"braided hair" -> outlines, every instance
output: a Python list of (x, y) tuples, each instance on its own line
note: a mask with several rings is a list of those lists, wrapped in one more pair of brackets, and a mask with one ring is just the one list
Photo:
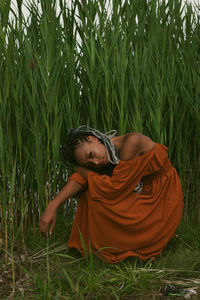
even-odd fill
[(116, 135), (116, 131), (112, 131), (108, 133), (104, 134), (97, 130), (96, 129), (85, 126), (81, 126), (75, 129), (73, 128), (69, 130), (66, 136), (65, 142), (62, 148), (62, 157), (65, 163), (67, 162), (67, 163), (71, 165), (75, 165), (77, 164), (75, 156), (75, 152), (77, 145), (79, 145), (84, 142), (88, 142), (89, 141), (88, 137), (90, 136), (94, 136), (105, 146), (108, 159), (110, 163), (110, 164), (105, 166), (101, 168), (95, 169), (90, 167), (90, 169), (97, 172), (101, 174), (106, 174), (111, 176), (113, 170), (116, 165), (118, 164), (119, 160), (119, 154), (117, 150), (111, 140), (112, 137)]

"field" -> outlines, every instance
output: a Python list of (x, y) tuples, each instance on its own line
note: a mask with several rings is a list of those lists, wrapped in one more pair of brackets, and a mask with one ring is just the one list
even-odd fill
[[(200, 127), (200, 6), (183, 5), (181, 0), (110, 1), (108, 10), (105, 0), (73, 0), (69, 8), (63, 0), (38, 1), (28, 5), (30, 18), (24, 17), (21, 7), (23, 0), (18, 0), (18, 11), (12, 11), (10, 0), (0, 2), (0, 270), (0, 299), (139, 299), (169, 299), (169, 296), (163, 296), (160, 288), (169, 282), (180, 286), (200, 288), (200, 239), (199, 235), (200, 221), (200, 141), (199, 137)], [(172, 242), (157, 261), (144, 263), (131, 259), (115, 265), (107, 265), (91, 254), (81, 259), (77, 253), (68, 252), (66, 246), (77, 202), (73, 198), (60, 208), (56, 228), (52, 238), (45, 241), (39, 233), (38, 221), (47, 204), (57, 193), (73, 170), (67, 169), (60, 158), (60, 149), (69, 128), (85, 124), (105, 132), (115, 128), (119, 134), (134, 131), (138, 131), (169, 147), (169, 157), (180, 174), (184, 195), (184, 210), (182, 222)], [(60, 10), (55, 8), (59, 4)]]

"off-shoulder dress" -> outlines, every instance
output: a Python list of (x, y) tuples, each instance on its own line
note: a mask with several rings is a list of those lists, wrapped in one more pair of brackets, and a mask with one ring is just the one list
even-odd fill
[[(78, 205), (70, 237), (68, 243), (68, 248), (76, 248), (83, 256), (84, 254), (82, 238), (87, 251), (95, 253), (109, 263), (116, 263), (128, 257), (134, 256), (144, 260), (149, 258), (154, 259), (159, 256), (173, 236), (181, 220), (183, 205), (183, 200), (181, 183), (176, 169), (172, 166), (168, 158), (166, 146), (156, 143), (155, 148), (148, 152), (132, 159), (128, 161), (120, 161), (115, 168), (111, 177), (90, 171), (88, 175), (88, 182), (77, 172), (72, 175), (68, 180), (73, 180), (82, 185), (87, 185), (87, 189), (79, 197)], [(137, 193), (133, 190), (137, 185), (142, 180), (143, 186), (141, 193)]]

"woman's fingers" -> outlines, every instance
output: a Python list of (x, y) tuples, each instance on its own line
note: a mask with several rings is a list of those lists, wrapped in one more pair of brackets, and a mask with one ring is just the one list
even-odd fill
[(52, 232), (54, 228), (56, 221), (56, 219), (53, 219), (49, 232), (51, 236), (52, 234)]
[[(39, 224), (39, 228), (42, 235), (46, 238), (47, 238), (48, 234), (52, 235), (52, 232), (56, 222), (56, 209), (52, 207), (51, 202), (47, 207), (40, 219)], [(49, 228), (50, 225), (50, 230)]]
[(41, 218), (39, 222), (39, 227), (41, 234), (45, 237), (49, 236), (48, 235), (48, 230), (50, 223), (51, 225), (49, 230), (49, 234), (52, 235), (52, 232), (56, 223), (56, 215), (52, 217), (50, 221), (48, 220), (49, 221), (45, 221)]
[(39, 224), (39, 228), (41, 233), (44, 237), (47, 237), (48, 223), (44, 222), (45, 221), (40, 220)]

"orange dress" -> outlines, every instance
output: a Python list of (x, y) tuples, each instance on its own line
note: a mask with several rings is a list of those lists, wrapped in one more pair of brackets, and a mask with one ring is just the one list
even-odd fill
[[(134, 256), (144, 260), (149, 258), (154, 259), (161, 253), (174, 234), (176, 229), (180, 222), (183, 208), (182, 189), (179, 177), (176, 171), (169, 161), (167, 153), (168, 148), (160, 144), (156, 143), (155, 148), (148, 152), (140, 156), (128, 161), (120, 161), (115, 168), (111, 177), (90, 171), (88, 175), (88, 186), (87, 190), (80, 195), (76, 214), (70, 237), (68, 243), (68, 248), (76, 248), (84, 256), (84, 251), (80, 236), (81, 233), (87, 251), (91, 250), (106, 261), (110, 263), (116, 263), (130, 256)], [(87, 183), (83, 177), (78, 173), (74, 173), (69, 179), (77, 182), (83, 185)], [(141, 179), (143, 183), (143, 190), (138, 194), (133, 190)]]

